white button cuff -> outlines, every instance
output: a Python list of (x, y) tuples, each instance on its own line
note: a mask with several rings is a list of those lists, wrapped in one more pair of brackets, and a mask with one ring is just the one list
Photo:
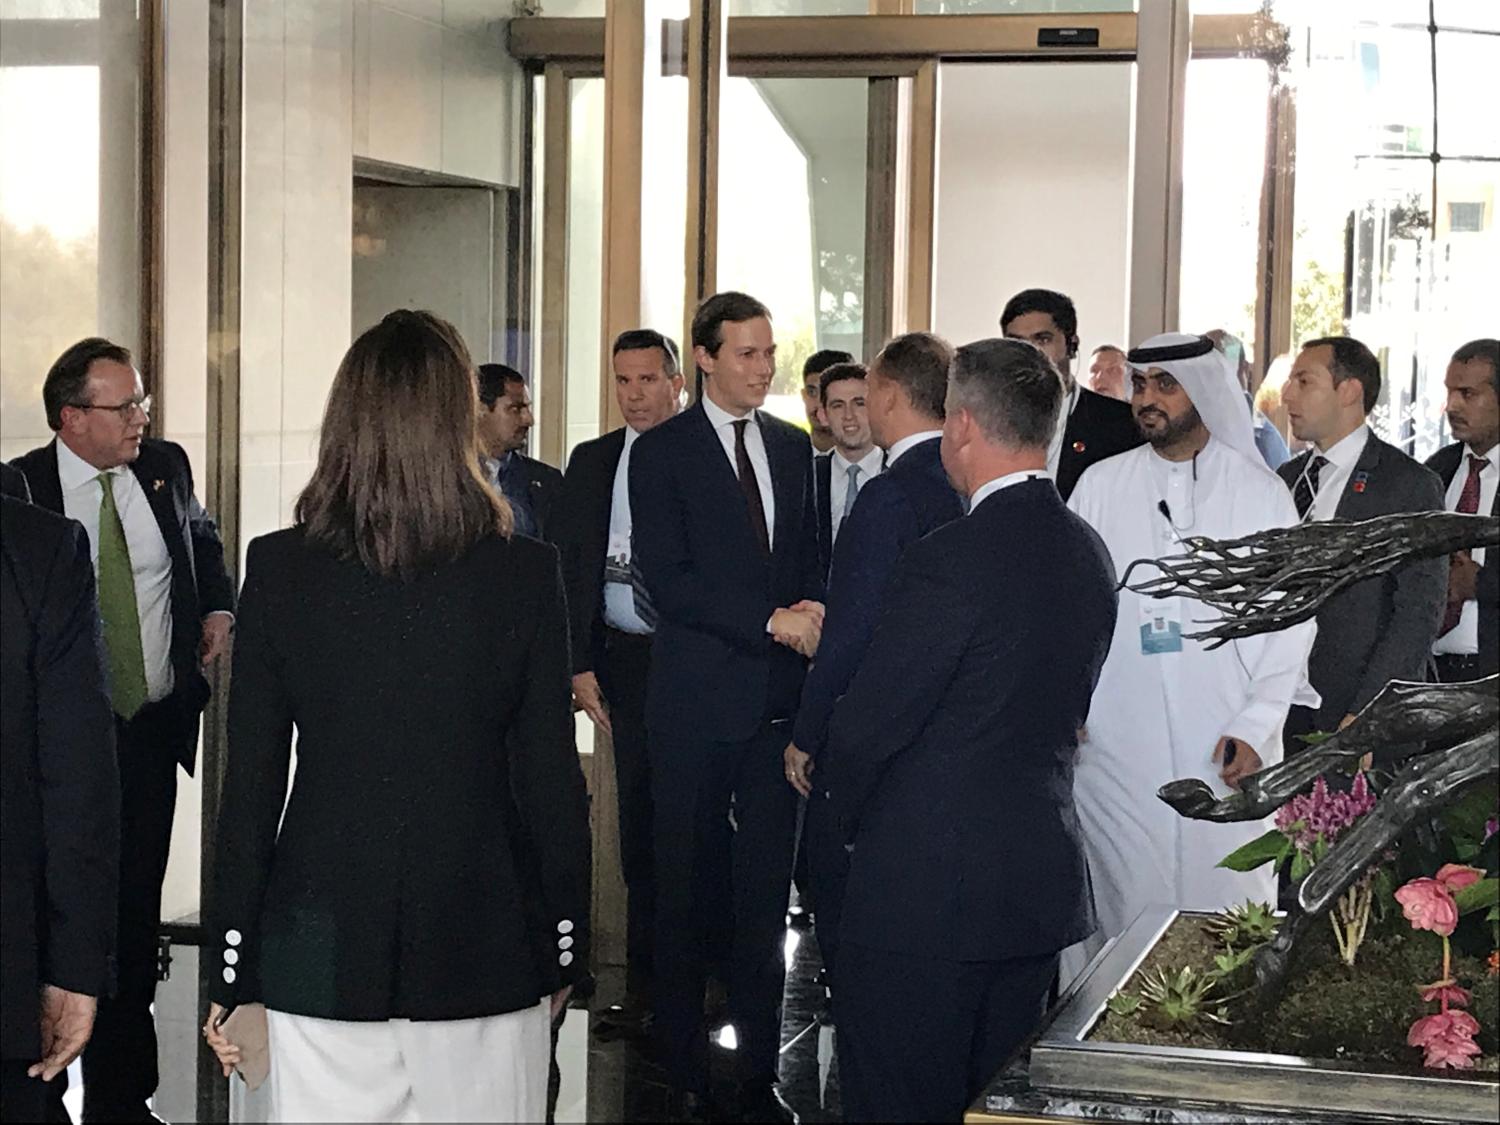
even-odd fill
[(574, 943), (574, 938), (566, 936), (559, 939), (558, 944), (558, 948), (561, 950), (570, 950)]
[(559, 964), (564, 967), (570, 966), (575, 956), (570, 952), (562, 952), (559, 957)]
[(242, 934), (236, 929), (229, 929), (225, 935), (225, 941), (230, 946), (239, 946), (242, 940)]
[(557, 924), (557, 930), (559, 934), (570, 934), (574, 929), (574, 923), (570, 920), (564, 919)]
[(231, 984), (235, 983), (237, 976), (235, 969), (227, 967), (223, 971), (222, 975), (225, 983)]
[(223, 954), (223, 960), (228, 965), (236, 965), (239, 960), (239, 955), (237, 951), (233, 949), (226, 949)]

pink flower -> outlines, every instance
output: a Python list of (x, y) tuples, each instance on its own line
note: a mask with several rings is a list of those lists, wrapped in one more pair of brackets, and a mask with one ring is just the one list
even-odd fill
[(1441, 883), (1452, 893), (1479, 881), (1484, 875), (1484, 870), (1473, 867), (1449, 863), (1440, 868), (1436, 874), (1436, 880)]
[(1349, 792), (1331, 792), (1324, 777), (1317, 778), (1311, 790), (1294, 798), (1282, 806), (1275, 818), (1276, 827), (1288, 836), (1301, 851), (1310, 852), (1319, 837), (1327, 847), (1332, 845), (1342, 832), (1373, 808), (1378, 798), (1370, 789), (1364, 773), (1355, 776)]
[(1402, 905), (1404, 914), (1415, 930), (1427, 929), (1446, 937), (1453, 933), (1458, 921), (1458, 910), (1451, 893), (1445, 884), (1435, 879), (1421, 877), (1410, 881), (1395, 892), (1395, 898)]
[(1451, 980), (1447, 980), (1428, 985), (1417, 986), (1424, 1002), (1439, 1002), (1458, 1007), (1467, 1007), (1470, 1001), (1470, 993)]
[(1459, 1010), (1452, 1010), (1423, 1017), (1414, 1022), (1409, 1031), (1407, 1044), (1424, 1049), (1424, 1065), (1430, 1068), (1472, 1068), (1474, 1056), (1480, 1054), (1480, 1048), (1472, 1038), (1479, 1028), (1478, 1022), (1469, 1013)]

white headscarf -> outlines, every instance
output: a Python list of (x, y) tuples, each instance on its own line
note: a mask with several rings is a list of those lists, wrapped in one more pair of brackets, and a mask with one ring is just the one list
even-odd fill
[[(1173, 376), (1184, 389), (1212, 437), (1264, 472), (1269, 472), (1254, 440), (1254, 426), (1234, 363), (1206, 337), (1176, 333), (1164, 333), (1150, 338), (1128, 352), (1128, 361), (1132, 369), (1143, 373), (1149, 369), (1159, 369)], [(1190, 351), (1199, 346), (1204, 350), (1187, 358), (1155, 358), (1148, 353), (1165, 349)]]

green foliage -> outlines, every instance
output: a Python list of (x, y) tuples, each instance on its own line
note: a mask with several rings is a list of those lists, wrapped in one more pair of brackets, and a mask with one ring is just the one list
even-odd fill
[(1214, 974), (1201, 972), (1188, 965), (1173, 970), (1159, 969), (1143, 981), (1140, 994), (1144, 1007), (1141, 1017), (1148, 1024), (1162, 1030), (1183, 1030), (1195, 1027), (1204, 1022), (1225, 1022), (1225, 1017), (1215, 1006), (1218, 977)]
[(1482, 910), (1494, 911), (1500, 904), (1500, 879), (1486, 878), (1459, 890), (1454, 895), (1460, 916)]
[(1143, 1002), (1139, 995), (1122, 991), (1117, 991), (1108, 999), (1106, 1006), (1109, 1011), (1115, 1015), (1128, 1018), (1134, 1016), (1140, 1011)]
[[(1342, 270), (1336, 273), (1325, 269), (1315, 260), (1309, 259), (1298, 270), (1295, 278), (1292, 299), (1292, 338), (1295, 344), (1311, 339), (1343, 334), (1345, 328), (1344, 315), (1344, 288)], [(1312, 744), (1315, 736), (1308, 736), (1305, 740)]]
[(1237, 950), (1231, 948), (1220, 954), (1215, 955), (1214, 959), (1215, 971), (1223, 978), (1228, 978), (1250, 964), (1256, 951), (1256, 947), (1248, 947)]
[(1278, 921), (1270, 904), (1246, 901), (1212, 917), (1204, 926), (1208, 934), (1231, 951), (1253, 949), (1269, 941), (1275, 936)]
[(1218, 866), (1238, 872), (1248, 872), (1272, 860), (1278, 869), (1292, 852), (1293, 844), (1288, 835), (1279, 829), (1271, 829), (1259, 837), (1243, 845), (1220, 860)]

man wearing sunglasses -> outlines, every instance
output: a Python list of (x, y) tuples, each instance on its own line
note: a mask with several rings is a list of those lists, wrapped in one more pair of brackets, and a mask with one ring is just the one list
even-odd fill
[(88, 534), (95, 570), (114, 719), (121, 791), (121, 861), (119, 885), (116, 993), (99, 1001), (93, 1037), (84, 1053), (84, 1121), (151, 1121), (147, 1104), (157, 1086), (157, 1043), (151, 1010), (157, 977), (157, 934), (176, 794), (176, 765), (194, 769), (200, 716), (211, 690), (204, 671), (227, 649), (235, 597), (215, 524), (194, 497), (192, 472), (185, 452), (175, 444), (145, 437), (151, 405), (128, 349), (101, 338), (88, 338), (67, 349), (52, 366), (43, 385), (43, 398), (54, 441), (17, 459), (36, 503), (80, 522)]

